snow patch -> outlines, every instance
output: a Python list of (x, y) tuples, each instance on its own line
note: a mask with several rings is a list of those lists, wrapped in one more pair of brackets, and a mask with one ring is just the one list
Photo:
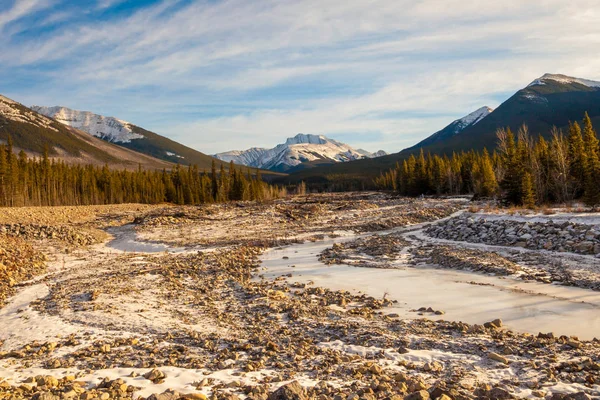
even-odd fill
[(524, 93), (520, 96), (531, 101), (536, 102), (542, 103), (546, 103), (549, 101), (543, 96), (542, 96), (532, 93)]
[(165, 152), (167, 156), (175, 157), (183, 159), (184, 157), (172, 152), (167, 151)]

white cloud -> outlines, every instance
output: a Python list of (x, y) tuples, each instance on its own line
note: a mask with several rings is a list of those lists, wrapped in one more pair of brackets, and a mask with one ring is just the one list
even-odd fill
[(124, 2), (126, 0), (98, 0), (97, 3), (96, 7), (98, 10), (102, 10), (110, 8), (115, 6)]
[[(257, 145), (272, 145), (298, 132), (330, 134), (357, 134), (353, 143), (370, 149), (400, 150), (483, 104), (495, 106), (496, 94), (514, 92), (545, 72), (563, 73), (600, 80), (600, 60), (592, 50), (600, 47), (600, 11), (595, 0), (546, 0), (490, 2), (457, 0), (393, 1), (382, 0), (210, 1), (204, 0), (186, 4), (168, 0), (112, 21), (76, 23), (54, 33), (24, 41), (0, 43), (0, 66), (17, 69), (50, 61), (63, 65), (46, 73), (62, 102), (76, 108), (107, 108), (125, 119), (132, 108), (146, 108), (146, 116), (165, 114), (165, 121), (151, 128), (210, 152)], [(189, 121), (190, 116), (172, 111), (193, 104), (224, 108), (223, 114)], [(0, 21), (13, 21), (29, 11), (16, 8), (0, 16)], [(377, 144), (360, 138), (363, 132), (377, 133)], [(115, 5), (120, 0), (100, 0), (97, 4), (101, 9)], [(237, 114), (227, 111), (232, 104), (245, 110)], [(22, 0), (31, 10), (40, 1)], [(139, 93), (140, 98), (118, 95), (125, 92)], [(297, 86), (282, 94), (282, 85)], [(62, 92), (66, 79), (70, 92)], [(303, 92), (297, 87), (304, 85), (310, 90)]]
[(11, 8), (4, 12), (0, 14), (0, 31), (7, 25), (12, 22), (17, 21), (22, 18), (32, 13), (48, 6), (50, 2), (43, 0), (15, 0)]

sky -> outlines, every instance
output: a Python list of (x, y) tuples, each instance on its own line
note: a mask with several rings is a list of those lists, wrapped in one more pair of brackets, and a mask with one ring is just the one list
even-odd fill
[(493, 108), (547, 71), (600, 81), (600, 8), (597, 0), (505, 0), (501, 2), (472, 0), (0, 0), (0, 93), (26, 105), (59, 105), (123, 119), (209, 154), (252, 147), (271, 147), (298, 133), (319, 134), (371, 151), (382, 149), (392, 153), (410, 146), (453, 121), (485, 105)]

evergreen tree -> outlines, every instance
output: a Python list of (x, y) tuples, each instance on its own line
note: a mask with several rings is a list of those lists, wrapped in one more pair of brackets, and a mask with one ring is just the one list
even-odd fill
[(569, 135), (568, 139), (569, 149), (569, 158), (570, 162), (569, 164), (570, 174), (575, 185), (576, 195), (577, 196), (581, 195), (583, 188), (583, 183), (585, 179), (586, 160), (585, 153), (585, 147), (581, 131), (580, 126), (576, 121), (569, 126)]
[(522, 199), (521, 184), (523, 172), (519, 157), (519, 153), (515, 141), (514, 135), (509, 127), (504, 131), (500, 131), (498, 135), (500, 140), (500, 150), (502, 153), (502, 161), (505, 166), (505, 175), (501, 185), (505, 193), (505, 199), (509, 203), (516, 204), (520, 204)]
[(585, 153), (584, 188), (584, 200), (587, 205), (595, 207), (600, 204), (600, 161), (598, 151), (598, 141), (596, 133), (592, 125), (589, 115), (585, 112), (584, 121), (584, 128), (583, 132)]
[(522, 201), (522, 205), (528, 208), (533, 208), (536, 202), (532, 176), (529, 172), (525, 172), (522, 176), (521, 185)]
[(480, 195), (484, 197), (490, 197), (496, 194), (498, 186), (490, 157), (486, 148), (484, 151), (480, 159), (479, 164), (480, 177), (479, 178), (481, 182), (480, 189)]
[(529, 136), (527, 128), (521, 127), (517, 141), (509, 128), (498, 130), (498, 147), (491, 157), (486, 149), (479, 153), (472, 151), (453, 154), (451, 158), (426, 154), (421, 150), (418, 157), (412, 154), (393, 169), (382, 173), (375, 181), (379, 189), (396, 190), (402, 195), (417, 196), (423, 193), (450, 194), (464, 194), (469, 193), (484, 196), (492, 196), (499, 193), (508, 204), (532, 206), (538, 204), (582, 198), (590, 206), (600, 206), (600, 154), (599, 141), (587, 113), (583, 121), (583, 135), (579, 123), (571, 123), (567, 138), (557, 128), (552, 128), (550, 143), (540, 136), (535, 140)]
[(218, 184), (215, 159), (212, 160), (211, 171), (211, 187), (212, 197), (213, 201), (217, 201), (218, 197), (218, 190), (219, 192)]

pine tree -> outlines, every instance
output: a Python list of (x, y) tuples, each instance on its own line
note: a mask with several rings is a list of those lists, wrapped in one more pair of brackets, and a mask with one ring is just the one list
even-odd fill
[(479, 166), (481, 183), (480, 187), (481, 189), (480, 195), (484, 197), (490, 197), (496, 194), (498, 186), (490, 157), (487, 149), (484, 149), (483, 153), (480, 159)]
[(501, 185), (505, 192), (505, 199), (508, 203), (515, 204), (520, 204), (522, 197), (522, 187), (521, 183), (523, 174), (523, 170), (519, 158), (519, 154), (513, 133), (510, 128), (498, 132), (498, 136), (500, 143), (500, 150), (502, 153), (502, 161), (505, 166), (505, 175)]
[(584, 126), (583, 133), (585, 153), (584, 188), (584, 200), (587, 205), (595, 207), (600, 204), (600, 161), (598, 151), (598, 141), (596, 133), (593, 127), (589, 116), (586, 111), (584, 118)]
[(213, 201), (217, 201), (218, 197), (218, 192), (219, 190), (217, 176), (215, 159), (212, 160), (211, 171), (211, 183), (212, 197)]
[(522, 206), (529, 208), (535, 208), (535, 195), (532, 176), (529, 172), (525, 172), (522, 176), (521, 184), (522, 202)]
[(586, 161), (585, 150), (585, 146), (581, 131), (580, 126), (576, 121), (569, 126), (569, 135), (568, 139), (569, 149), (569, 158), (570, 162), (569, 164), (570, 174), (573, 179), (577, 196), (582, 194), (585, 177)]

